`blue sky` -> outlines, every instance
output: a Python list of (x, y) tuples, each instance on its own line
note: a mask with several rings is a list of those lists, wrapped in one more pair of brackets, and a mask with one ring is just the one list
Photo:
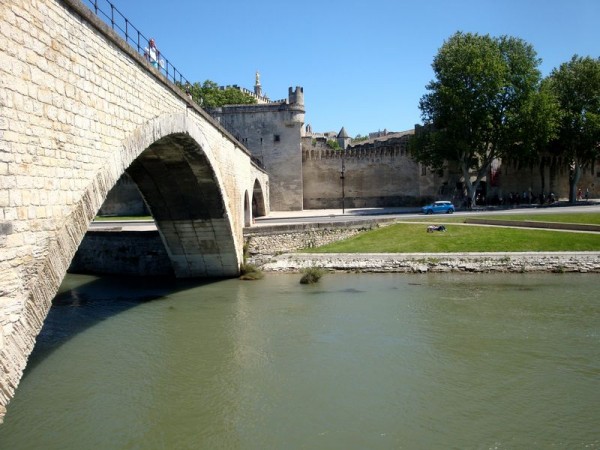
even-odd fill
[(304, 86), (306, 119), (314, 131), (338, 131), (343, 125), (351, 136), (385, 129), (396, 131), (410, 129), (421, 120), (418, 103), (433, 75), (430, 64), (444, 41), (457, 31), (520, 37), (532, 45), (543, 61), (540, 68), (544, 76), (575, 54), (600, 57), (600, 0), (432, 0), (428, 1), (376, 0), (367, 1), (309, 0), (294, 2), (283, 0), (227, 0), (217, 1), (183, 0), (169, 2), (152, 0), (112, 0), (115, 6), (146, 36), (154, 37), (161, 52), (190, 82), (212, 80), (222, 85), (235, 84), (252, 89), (256, 70), (260, 71), (263, 90), (272, 99), (286, 98), (289, 86)]

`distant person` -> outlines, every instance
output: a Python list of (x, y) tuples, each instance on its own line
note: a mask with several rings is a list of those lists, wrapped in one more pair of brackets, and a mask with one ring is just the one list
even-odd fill
[(589, 199), (589, 188), (586, 188), (585, 195), (585, 197), (586, 203)]
[(158, 68), (159, 64), (160, 53), (157, 47), (153, 38), (149, 39), (149, 45), (145, 49), (144, 55), (148, 61), (152, 64), (153, 67)]

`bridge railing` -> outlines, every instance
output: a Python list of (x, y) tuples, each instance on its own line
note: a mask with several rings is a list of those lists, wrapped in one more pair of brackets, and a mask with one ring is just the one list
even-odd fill
[[(147, 57), (150, 39), (145, 36), (115, 7), (113, 3), (108, 0), (87, 0), (95, 14), (108, 24), (118, 34), (141, 55)], [(187, 86), (192, 85), (160, 51), (158, 57), (158, 70), (168, 79), (181, 86)]]

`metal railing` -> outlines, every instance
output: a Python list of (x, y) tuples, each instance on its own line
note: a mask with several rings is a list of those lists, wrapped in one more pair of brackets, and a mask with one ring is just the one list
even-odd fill
[[(145, 36), (108, 0), (87, 0), (95, 14), (104, 21), (133, 48), (140, 54), (148, 59), (149, 39)], [(184, 87), (192, 84), (166, 59), (159, 50), (157, 69), (169, 80)]]

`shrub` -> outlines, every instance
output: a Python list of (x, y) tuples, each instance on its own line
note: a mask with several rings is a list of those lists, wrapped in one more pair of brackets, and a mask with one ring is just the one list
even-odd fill
[(322, 276), (323, 276), (324, 272), (321, 268), (315, 267), (310, 267), (302, 270), (301, 272), (303, 275), (300, 281), (301, 284), (312, 284), (317, 283)]
[(265, 276), (262, 271), (252, 264), (242, 263), (240, 266), (240, 273), (241, 271), (240, 280), (256, 280), (261, 279)]

